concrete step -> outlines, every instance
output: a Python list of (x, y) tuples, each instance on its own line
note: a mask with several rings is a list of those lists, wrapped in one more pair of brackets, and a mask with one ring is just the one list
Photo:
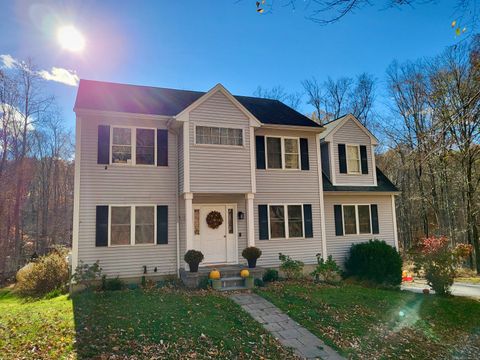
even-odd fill
[(229, 287), (235, 287), (239, 286), (241, 287), (245, 287), (245, 281), (242, 277), (236, 276), (232, 277), (223, 277), (219, 280), (221, 280), (222, 288)]
[(244, 286), (230, 286), (228, 287), (223, 287), (218, 290), (221, 291), (235, 291), (242, 290), (246, 290), (248, 289)]

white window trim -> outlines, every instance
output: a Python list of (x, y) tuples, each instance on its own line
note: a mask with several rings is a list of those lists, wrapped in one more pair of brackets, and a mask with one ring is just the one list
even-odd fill
[[(245, 128), (243, 127), (229, 126), (222, 126), (206, 124), (194, 124), (194, 133), (193, 135), (194, 145), (200, 147), (209, 147), (220, 148), (239, 149), (246, 148), (245, 141)], [(198, 126), (205, 127), (212, 127), (222, 129), (222, 128), (227, 129), (232, 129), (241, 130), (242, 132), (242, 145), (238, 145), (218, 144), (201, 144), (197, 143), (197, 138), (196, 140), (197, 132), (197, 128)]]
[[(132, 246), (141, 247), (155, 246), (158, 245), (156, 241), (157, 229), (157, 205), (153, 204), (138, 204), (132, 205), (118, 204), (109, 205), (108, 212), (108, 247), (119, 247), (119, 248)], [(112, 207), (130, 207), (130, 244), (126, 245), (111, 245), (111, 213)], [(135, 215), (136, 207), (154, 207), (154, 234), (153, 243), (143, 244), (135, 244)]]
[[(343, 235), (345, 236), (366, 235), (373, 235), (372, 228), (372, 227), (371, 204), (342, 204), (342, 217)], [(356, 229), (356, 233), (350, 234), (346, 234), (345, 227), (345, 214), (344, 207), (346, 206), (354, 206), (355, 210)], [(370, 232), (368, 233), (360, 233), (359, 221), (359, 217), (358, 206), (368, 206), (369, 211), (370, 227)]]
[[(109, 148), (110, 156), (110, 160), (109, 158), (110, 165), (117, 166), (127, 166), (150, 167), (155, 167), (157, 164), (157, 128), (139, 126), (137, 126), (112, 125), (110, 128), (110, 150)], [(131, 129), (131, 145), (132, 149), (131, 156), (131, 164), (115, 163), (113, 161), (113, 128), (124, 128)], [(154, 164), (136, 164), (136, 135), (137, 129), (154, 130)]]
[[(301, 161), (300, 142), (300, 138), (298, 137), (282, 136), (265, 136), (265, 145), (266, 169), (275, 171), (276, 170), (297, 171), (301, 170)], [(281, 149), (281, 168), (270, 168), (268, 165), (268, 138), (275, 138), (280, 139)], [(285, 165), (285, 144), (284, 146), (285, 139), (293, 139), (297, 140), (298, 154), (298, 163), (299, 167), (297, 168), (286, 168)]]
[[(275, 240), (282, 239), (305, 239), (305, 229), (304, 208), (304, 204), (296, 203), (277, 204), (268, 204), (267, 207), (268, 229), (269, 239)], [(285, 230), (285, 237), (272, 237), (271, 231), (270, 206), (284, 206)], [(288, 207), (293, 205), (300, 206), (302, 214), (302, 237), (289, 237), (289, 224), (288, 211)]]
[[(345, 149), (346, 154), (347, 172), (347, 174), (352, 175), (361, 175), (362, 173), (361, 155), (360, 152), (360, 145), (358, 144), (345, 144), (346, 150)], [(358, 172), (354, 171), (351, 171), (349, 168), (349, 158), (348, 147), (355, 147), (357, 148), (358, 160), (359, 170)]]

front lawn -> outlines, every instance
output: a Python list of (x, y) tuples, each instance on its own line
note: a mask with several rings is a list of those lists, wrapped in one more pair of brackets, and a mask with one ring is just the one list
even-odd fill
[(208, 292), (188, 292), (180, 290), (162, 289), (147, 291), (137, 290), (97, 293), (86, 292), (75, 295), (72, 300), (62, 296), (49, 300), (24, 302), (4, 289), (0, 294), (0, 352), (2, 359), (55, 359), (59, 358), (98, 359), (151, 358), (155, 359), (216, 358), (292, 358), (292, 354), (284, 349), (238, 306), (224, 296)]
[(427, 296), (406, 292), (368, 288), (348, 284), (338, 287), (317, 285), (310, 282), (300, 283), (282, 282), (257, 290), (258, 293), (278, 306), (294, 319), (332, 346), (350, 358), (376, 359), (380, 358), (413, 359), (459, 358), (466, 359), (476, 359), (480, 351), (480, 302), (464, 298), (443, 298), (431, 295)]

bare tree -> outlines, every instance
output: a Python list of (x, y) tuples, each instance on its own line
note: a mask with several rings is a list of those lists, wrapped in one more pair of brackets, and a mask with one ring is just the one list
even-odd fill
[(302, 99), (303, 94), (299, 92), (289, 93), (281, 86), (279, 85), (271, 88), (263, 88), (259, 85), (253, 94), (253, 95), (262, 98), (266, 98), (280, 101), (285, 103), (292, 108), (296, 110), (300, 107)]

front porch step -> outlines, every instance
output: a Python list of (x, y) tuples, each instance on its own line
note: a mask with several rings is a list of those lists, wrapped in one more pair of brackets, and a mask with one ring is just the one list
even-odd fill
[(218, 290), (221, 291), (235, 291), (242, 290), (246, 290), (248, 289), (244, 286), (231, 286), (229, 287), (223, 287)]
[(224, 277), (220, 278), (222, 288), (235, 287), (241, 287), (245, 288), (245, 280), (241, 277), (237, 276), (235, 277)]

